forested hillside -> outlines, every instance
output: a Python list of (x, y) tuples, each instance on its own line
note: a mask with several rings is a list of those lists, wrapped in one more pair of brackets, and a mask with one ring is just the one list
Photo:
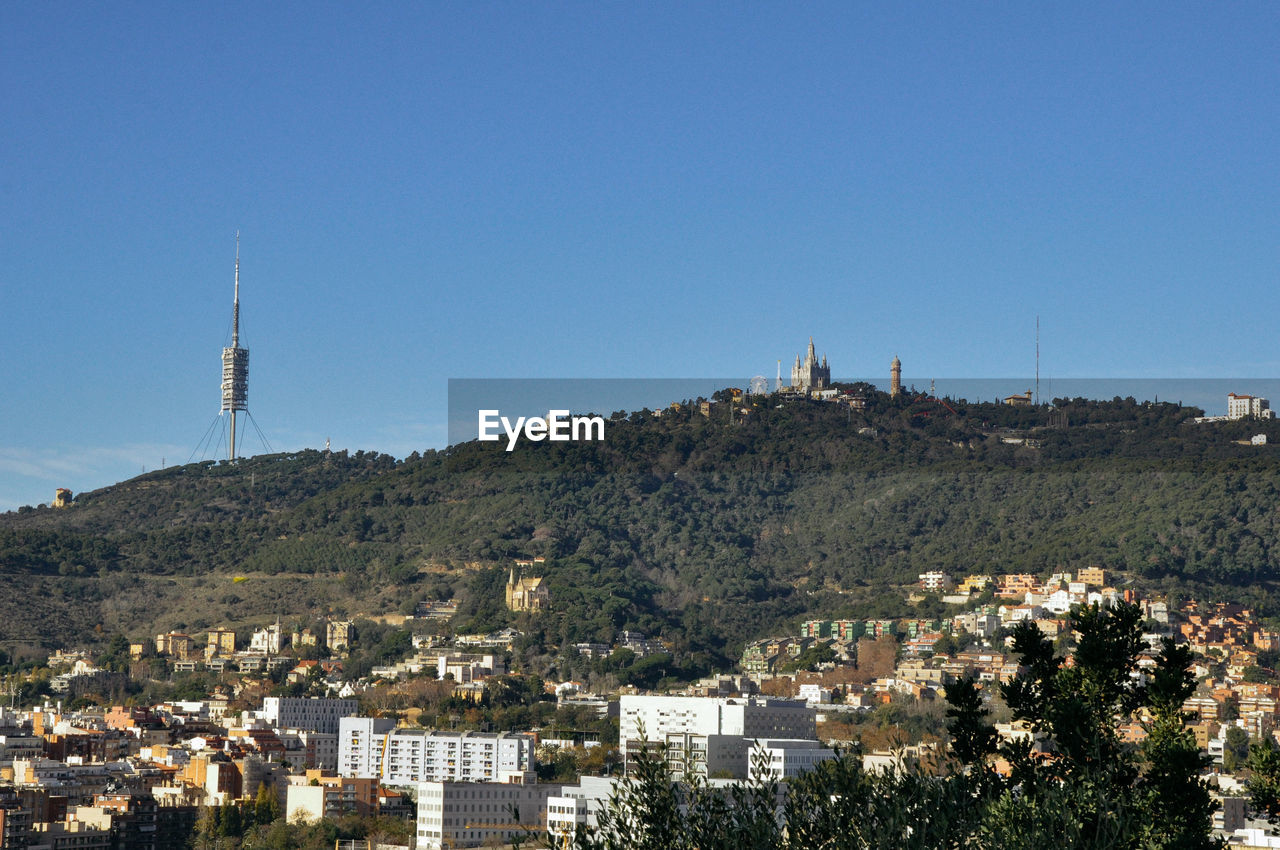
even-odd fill
[[(472, 443), (399, 461), (384, 455), (308, 452), (169, 468), (78, 497), (71, 509), (31, 509), (0, 515), (0, 640), (32, 637), (55, 644), (120, 629), (138, 637), (161, 628), (259, 622), (274, 616), (407, 609), (417, 600), (454, 596), (463, 600), (456, 627), (475, 630), (515, 621), (502, 605), (502, 586), (512, 559), (543, 556), (553, 600), (551, 612), (519, 622), (546, 645), (611, 638), (619, 628), (636, 628), (674, 641), (678, 656), (704, 668), (734, 656), (742, 641), (809, 616), (897, 612), (902, 604), (901, 587), (929, 568), (955, 572), (1040, 571), (1099, 563), (1166, 591), (1226, 594), (1268, 609), (1280, 555), (1280, 427), (1270, 422), (1191, 424), (1195, 411), (1173, 405), (1074, 400), (1030, 408), (889, 397), (866, 388), (867, 408), (766, 398), (745, 416), (718, 404), (707, 419), (688, 404), (655, 417), (648, 410), (610, 418), (604, 443), (525, 443), (509, 454), (501, 443)], [(1271, 437), (1269, 446), (1246, 445), (1259, 432)]]

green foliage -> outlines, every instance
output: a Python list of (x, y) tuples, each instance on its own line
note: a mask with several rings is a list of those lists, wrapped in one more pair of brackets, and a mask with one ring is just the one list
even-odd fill
[(823, 763), (791, 784), (784, 812), (789, 847), (874, 848), (887, 849), (905, 847), (934, 848), (964, 846), (980, 824), (983, 808), (978, 804), (989, 795), (989, 776), (982, 773), (933, 776), (913, 767), (868, 774), (856, 755), (846, 755)]
[(1162, 847), (1179, 848), (1202, 848), (1214, 845), (1205, 838), (1205, 825), (1211, 823), (1214, 806), (1200, 774), (1210, 760), (1200, 752), (1192, 732), (1186, 728), (1182, 705), (1195, 692), (1195, 679), (1191, 671), (1192, 655), (1188, 646), (1175, 644), (1172, 638), (1165, 638), (1147, 692), (1148, 704), (1154, 719), (1142, 749), (1147, 763), (1141, 786), (1147, 795), (1144, 802), (1149, 811), (1162, 814), (1151, 823), (1152, 834)]
[(211, 673), (185, 673), (175, 675), (173, 679), (172, 688), (169, 693), (169, 699), (181, 701), (196, 701), (208, 698), (217, 680)]
[(103, 669), (120, 672), (124, 672), (128, 670), (130, 660), (128, 639), (122, 634), (116, 633), (109, 641), (97, 660), (98, 666)]
[(492, 677), (487, 680), (488, 684), (486, 696), (490, 705), (499, 708), (508, 708), (514, 706), (531, 706), (539, 701), (554, 702), (554, 697), (545, 691), (542, 679), (536, 675), (526, 676), (505, 675)]
[[(1129, 798), (1115, 796), (1105, 785), (1083, 782), (1078, 779), (1048, 780), (1038, 777), (1026, 780), (1018, 786), (1004, 789), (988, 806), (979, 828), (975, 846), (985, 848), (1072, 848), (1076, 850), (1113, 850), (1117, 848), (1140, 848), (1153, 850), (1167, 846), (1143, 838), (1152, 813), (1135, 806)], [(1202, 837), (1210, 847), (1207, 827)]]
[(1250, 665), (1244, 669), (1243, 676), (1243, 680), (1248, 683), (1268, 683), (1274, 678), (1274, 674), (1269, 670), (1256, 665)]
[(963, 764), (979, 764), (996, 751), (997, 739), (996, 729), (988, 721), (988, 714), (973, 678), (969, 677), (946, 685), (943, 691), (948, 705), (946, 714), (949, 719), (947, 730), (950, 736), (952, 752)]
[(1136, 606), (1100, 607), (1096, 605), (1074, 610), (1071, 622), (1080, 635), (1075, 652), (1075, 664), (1067, 668), (1055, 654), (1051, 643), (1032, 622), (1023, 621), (1013, 630), (1014, 650), (1021, 658), (1027, 673), (1002, 686), (1002, 694), (1015, 719), (1027, 722), (1033, 730), (1050, 736), (1060, 757), (1057, 762), (1063, 772), (1119, 771), (1117, 775), (1106, 779), (1126, 784), (1133, 780), (1116, 727), (1117, 717), (1128, 716), (1141, 704), (1143, 693), (1133, 686), (1129, 677), (1141, 649), (1140, 610)]
[(1228, 773), (1233, 773), (1247, 762), (1250, 746), (1248, 733), (1239, 727), (1231, 725), (1226, 730), (1223, 753), (1223, 767)]
[[(1190, 651), (1166, 638), (1147, 687), (1138, 686), (1132, 676), (1141, 647), (1141, 615), (1138, 606), (1123, 604), (1107, 608), (1096, 605), (1074, 609), (1070, 620), (1078, 636), (1072, 666), (1054, 654), (1052, 645), (1031, 623), (1021, 624), (1014, 632), (1014, 650), (1020, 657), (1025, 671), (1001, 689), (1015, 719), (1023, 721), (1051, 745), (1054, 757), (1035, 760), (1028, 745), (1007, 745), (1001, 750), (1011, 763), (1021, 794), (1003, 796), (998, 808), (1007, 835), (1028, 834), (1071, 836), (1068, 846), (1205, 848), (1215, 846), (1209, 835), (1214, 807), (1200, 773), (1206, 764), (1184, 722), (1181, 706), (1194, 690)], [(1154, 718), (1141, 751), (1123, 743), (1117, 725), (1145, 706)], [(1062, 806), (1070, 806), (1074, 827), (1060, 822)]]
[(236, 803), (226, 802), (221, 808), (218, 820), (217, 834), (221, 836), (240, 836), (243, 831), (243, 821), (240, 807)]
[(782, 666), (781, 672), (806, 671), (816, 671), (820, 665), (835, 661), (837, 656), (834, 650), (828, 644), (817, 644), (806, 649), (795, 658)]
[(1271, 823), (1280, 823), (1280, 750), (1270, 736), (1265, 736), (1249, 751), (1248, 764), (1250, 775), (1248, 785), (1251, 806), (1254, 810), (1265, 814)]
[(281, 807), (277, 792), (270, 783), (260, 783), (255, 802), (254, 819), (258, 824), (270, 824), (281, 816)]
[(352, 644), (347, 658), (344, 662), (344, 672), (355, 677), (368, 675), (373, 667), (401, 660), (412, 651), (412, 634), (408, 629), (398, 628), (371, 620), (362, 619), (355, 623), (356, 638)]

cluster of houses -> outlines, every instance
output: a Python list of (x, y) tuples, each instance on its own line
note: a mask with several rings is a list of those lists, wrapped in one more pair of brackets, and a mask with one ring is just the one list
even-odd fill
[(777, 672), (810, 648), (819, 644), (831, 647), (838, 662), (856, 663), (856, 647), (858, 640), (894, 635), (906, 656), (930, 655), (945, 635), (965, 634), (987, 641), (1022, 620), (1031, 620), (1047, 635), (1055, 638), (1066, 625), (1065, 615), (1078, 604), (1108, 604), (1117, 600), (1139, 603), (1149, 618), (1167, 625), (1168, 613), (1164, 602), (1140, 600), (1132, 590), (1120, 591), (1108, 585), (1108, 575), (1102, 568), (1081, 569), (1078, 574), (1055, 573), (1046, 581), (1029, 574), (971, 575), (957, 583), (943, 572), (921, 573), (914, 602), (932, 593), (951, 605), (965, 605), (987, 596), (984, 592), (990, 589), (989, 601), (946, 619), (896, 618), (805, 621), (796, 636), (766, 638), (746, 644), (739, 665), (748, 673), (765, 674)]
[[(348, 649), (354, 637), (354, 624), (349, 621), (330, 620), (325, 622), (323, 634), (315, 633), (309, 628), (286, 634), (278, 621), (253, 632), (248, 647), (238, 648), (235, 630), (227, 628), (217, 628), (207, 631), (203, 645), (192, 636), (181, 632), (168, 632), (157, 635), (154, 642), (154, 654), (167, 659), (173, 672), (193, 672), (202, 668), (218, 673), (231, 672), (248, 673), (273, 672), (292, 663), (291, 657), (280, 654), (286, 649), (312, 647), (327, 649), (331, 653), (341, 653)], [(143, 643), (130, 643), (130, 656), (138, 660), (147, 655), (149, 647)]]
[[(1124, 601), (1139, 605), (1147, 620), (1147, 648), (1139, 660), (1139, 667), (1154, 666), (1161, 639), (1168, 635), (1188, 645), (1197, 657), (1194, 672), (1201, 685), (1184, 706), (1200, 745), (1221, 762), (1225, 733), (1233, 725), (1244, 729), (1253, 739), (1275, 735), (1280, 715), (1280, 690), (1273, 671), (1260, 667), (1260, 654), (1280, 652), (1280, 633), (1266, 627), (1241, 605), (1189, 603), (1176, 613), (1173, 626), (1166, 603), (1109, 587), (1106, 571), (1094, 568), (1071, 575), (1060, 572), (1043, 581), (1032, 575), (969, 576), (957, 585), (938, 572), (920, 576), (920, 591), (951, 593), (943, 599), (963, 601), (991, 586), (996, 590), (992, 601), (946, 619), (809, 620), (802, 624), (798, 635), (769, 638), (747, 644), (739, 666), (761, 680), (776, 676), (790, 663), (815, 646), (829, 646), (833, 651), (821, 668), (831, 670), (857, 663), (859, 644), (891, 634), (900, 644), (900, 655), (892, 672), (861, 685), (843, 684), (843, 706), (862, 708), (884, 703), (899, 694), (930, 701), (939, 697), (943, 686), (959, 678), (973, 677), (981, 682), (1004, 683), (1018, 674), (1019, 664), (1000, 639), (1017, 622), (1030, 619), (1050, 638), (1068, 629), (1066, 614), (1073, 605)], [(1147, 734), (1137, 722), (1123, 731), (1130, 740), (1139, 741)]]

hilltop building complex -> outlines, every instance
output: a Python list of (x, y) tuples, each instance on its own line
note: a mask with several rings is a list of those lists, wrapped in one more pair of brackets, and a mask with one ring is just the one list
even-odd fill
[(1227, 419), (1234, 420), (1247, 418), (1262, 419), (1269, 419), (1274, 417), (1274, 413), (1271, 409), (1268, 399), (1246, 394), (1228, 393)]

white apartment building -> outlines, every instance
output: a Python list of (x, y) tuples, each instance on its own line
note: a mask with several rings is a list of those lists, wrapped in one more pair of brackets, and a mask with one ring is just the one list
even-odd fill
[(264, 720), (273, 728), (299, 729), (333, 734), (338, 732), (340, 719), (358, 713), (358, 701), (353, 699), (268, 697), (263, 699), (263, 707), (257, 714), (258, 718)]
[(349, 716), (340, 720), (338, 770), (340, 776), (376, 777), (387, 785), (403, 787), (423, 782), (505, 782), (530, 780), (534, 765), (535, 736), (522, 733), (484, 733), (395, 728), (393, 720)]
[[(673, 776), (686, 778), (699, 777), (703, 779), (728, 776), (735, 778), (744, 778), (748, 775), (750, 739), (740, 735), (725, 735), (669, 732), (654, 743), (662, 745), (667, 764)], [(640, 744), (636, 745), (627, 751), (632, 759), (638, 753)]]
[(729, 734), (749, 737), (813, 739), (815, 734), (815, 712), (802, 701), (767, 697), (694, 697), (655, 695), (623, 695), (620, 699), (620, 737), (622, 741), (648, 739), (653, 740), (670, 732), (685, 732), (697, 734)]
[(940, 593), (949, 590), (954, 586), (954, 582), (948, 574), (938, 571), (931, 571), (918, 575), (919, 583), (920, 587), (927, 592), (933, 592)]
[(471, 847), (510, 841), (514, 837), (541, 838), (545, 833), (547, 799), (561, 792), (562, 785), (476, 782), (424, 782), (417, 787), (416, 847), (420, 850), (441, 850), (445, 847)]
[(1059, 589), (1044, 597), (1041, 604), (1047, 611), (1060, 615), (1069, 612), (1073, 605), (1079, 604), (1085, 598), (1086, 592), (1082, 590), (1078, 593), (1070, 590)]
[(386, 750), (386, 738), (396, 727), (395, 719), (351, 716), (340, 719), (338, 737), (338, 775), (345, 777), (372, 777), (381, 775), (383, 757)]

